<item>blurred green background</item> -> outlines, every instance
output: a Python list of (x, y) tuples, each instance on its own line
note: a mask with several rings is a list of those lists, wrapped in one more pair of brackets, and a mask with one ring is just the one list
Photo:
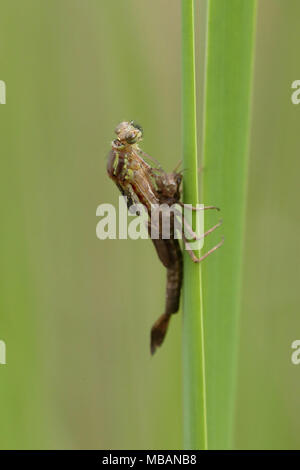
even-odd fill
[[(7, 365), (0, 365), (0, 449), (29, 448), (175, 449), (182, 447), (181, 355), (181, 316), (174, 317), (165, 346), (151, 359), (149, 352), (149, 329), (164, 307), (165, 274), (149, 241), (111, 240), (100, 241), (96, 237), (96, 207), (103, 202), (117, 203), (119, 193), (106, 174), (106, 160), (116, 123), (135, 118), (145, 129), (144, 149), (161, 161), (166, 169), (171, 170), (180, 158), (180, 0), (25, 0), (2, 0), (0, 4), (0, 77), (7, 84), (7, 105), (0, 105), (1, 152), (0, 311), (0, 337), (7, 345)], [(291, 104), (291, 83), (300, 77), (298, 50), (300, 4), (298, 0), (261, 0), (258, 4), (258, 13), (246, 237), (235, 438), (235, 448), (299, 448), (300, 368), (291, 364), (291, 342), (300, 337), (299, 294), (299, 170), (299, 107)], [(199, 124), (199, 149), (201, 145), (201, 128), (206, 2), (199, 0), (196, 5)]]

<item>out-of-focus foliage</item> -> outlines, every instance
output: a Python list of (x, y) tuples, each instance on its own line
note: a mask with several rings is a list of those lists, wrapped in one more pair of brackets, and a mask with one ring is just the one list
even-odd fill
[(298, 157), (300, 150), (299, 131), (300, 107), (291, 103), (291, 83), (300, 77), (297, 43), (299, 36), (297, 21), (300, 11), (300, 4), (295, 0), (289, 2), (266, 0), (258, 3), (258, 14), (254, 94), (254, 105), (250, 163), (246, 242), (245, 246), (243, 307), (242, 311), (239, 366), (239, 374), (236, 437), (237, 446), (243, 448), (299, 448), (300, 442), (298, 432), (298, 414), (300, 407), (300, 367), (291, 363), (291, 342), (299, 337), (300, 326), (299, 307), (300, 301), (298, 283), (300, 277), (299, 256), (300, 220), (298, 214), (300, 161)]

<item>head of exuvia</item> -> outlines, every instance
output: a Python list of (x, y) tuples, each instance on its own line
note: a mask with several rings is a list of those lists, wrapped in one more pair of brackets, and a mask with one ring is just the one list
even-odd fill
[(141, 126), (134, 121), (124, 121), (117, 126), (115, 130), (117, 137), (112, 143), (112, 147), (117, 150), (126, 149), (133, 146), (137, 147), (138, 142), (142, 141), (143, 134), (143, 130)]
[(165, 198), (175, 199), (179, 200), (180, 196), (180, 188), (182, 180), (182, 173), (178, 172), (174, 172), (170, 173), (163, 173), (159, 179), (157, 180), (158, 182), (158, 187), (159, 191), (163, 194)]

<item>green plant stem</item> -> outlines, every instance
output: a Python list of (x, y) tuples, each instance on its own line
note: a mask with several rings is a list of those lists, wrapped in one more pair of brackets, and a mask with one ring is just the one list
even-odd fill
[[(205, 369), (204, 345), (203, 318), (200, 265), (194, 264), (185, 251), (184, 258), (184, 271), (183, 304), (184, 313), (183, 328), (183, 369), (184, 391), (184, 448), (189, 449), (207, 449), (206, 410)], [(184, 168), (188, 169), (184, 176), (184, 202), (195, 205), (198, 201), (197, 145), (196, 116), (195, 75), (194, 40), (194, 0), (182, 0), (182, 105), (183, 161)]]
[[(206, 52), (206, 80), (204, 122), (204, 143), (203, 202), (217, 205), (221, 208), (225, 241), (224, 246), (203, 265), (203, 281), (205, 320), (206, 366), (209, 372), (207, 380), (208, 439), (209, 448), (225, 449), (233, 446), (232, 436), (235, 396), (235, 383), (237, 371), (238, 317), (240, 307), (242, 262), (242, 248), (244, 229), (248, 150), (249, 142), (250, 112), (256, 4), (255, 0), (208, 0), (208, 23)], [(213, 222), (210, 214), (206, 218), (210, 226)]]

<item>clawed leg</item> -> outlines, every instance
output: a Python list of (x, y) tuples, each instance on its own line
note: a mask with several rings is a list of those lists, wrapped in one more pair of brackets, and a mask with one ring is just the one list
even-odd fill
[[(179, 161), (175, 167), (172, 173), (178, 173), (178, 171), (179, 168), (182, 163), (182, 160), (179, 160)], [(179, 171), (179, 173), (182, 173), (184, 170), (183, 169)]]
[(148, 154), (139, 148), (138, 150), (138, 154), (139, 153), (145, 157), (153, 162), (153, 163), (158, 167), (154, 169), (157, 171), (161, 171), (162, 172), (164, 171), (161, 166), (159, 162), (153, 157)]
[(213, 209), (219, 211), (221, 209), (215, 206), (204, 206), (199, 208), (197, 207), (192, 206), (188, 204), (184, 204), (183, 202), (179, 201), (178, 203), (181, 207), (192, 210), (193, 211), (198, 211), (202, 210)]
[[(181, 221), (182, 227), (182, 232), (183, 232), (185, 228), (189, 234), (190, 235), (192, 240), (197, 241), (195, 240), (200, 240), (204, 238), (215, 230), (222, 225), (223, 221), (221, 220), (214, 226), (210, 228), (210, 229), (199, 236), (194, 232), (191, 226), (187, 220), (180, 211), (175, 210), (176, 215), (178, 215), (183, 220)], [(184, 227), (183, 229), (183, 225), (184, 223)]]
[[(200, 240), (206, 237), (207, 236), (222, 225), (223, 221), (221, 219), (218, 223), (202, 234), (203, 235), (198, 236), (192, 231), (189, 233), (192, 235), (192, 239), (196, 241), (196, 240)], [(187, 227), (189, 231), (189, 229), (191, 227)]]
[(224, 236), (222, 239), (220, 243), (219, 243), (202, 256), (199, 258), (197, 258), (192, 249), (189, 243), (184, 234), (183, 233), (183, 237), (185, 244), (186, 249), (191, 258), (194, 263), (199, 263), (201, 262), (220, 247), (223, 245), (224, 241)]

